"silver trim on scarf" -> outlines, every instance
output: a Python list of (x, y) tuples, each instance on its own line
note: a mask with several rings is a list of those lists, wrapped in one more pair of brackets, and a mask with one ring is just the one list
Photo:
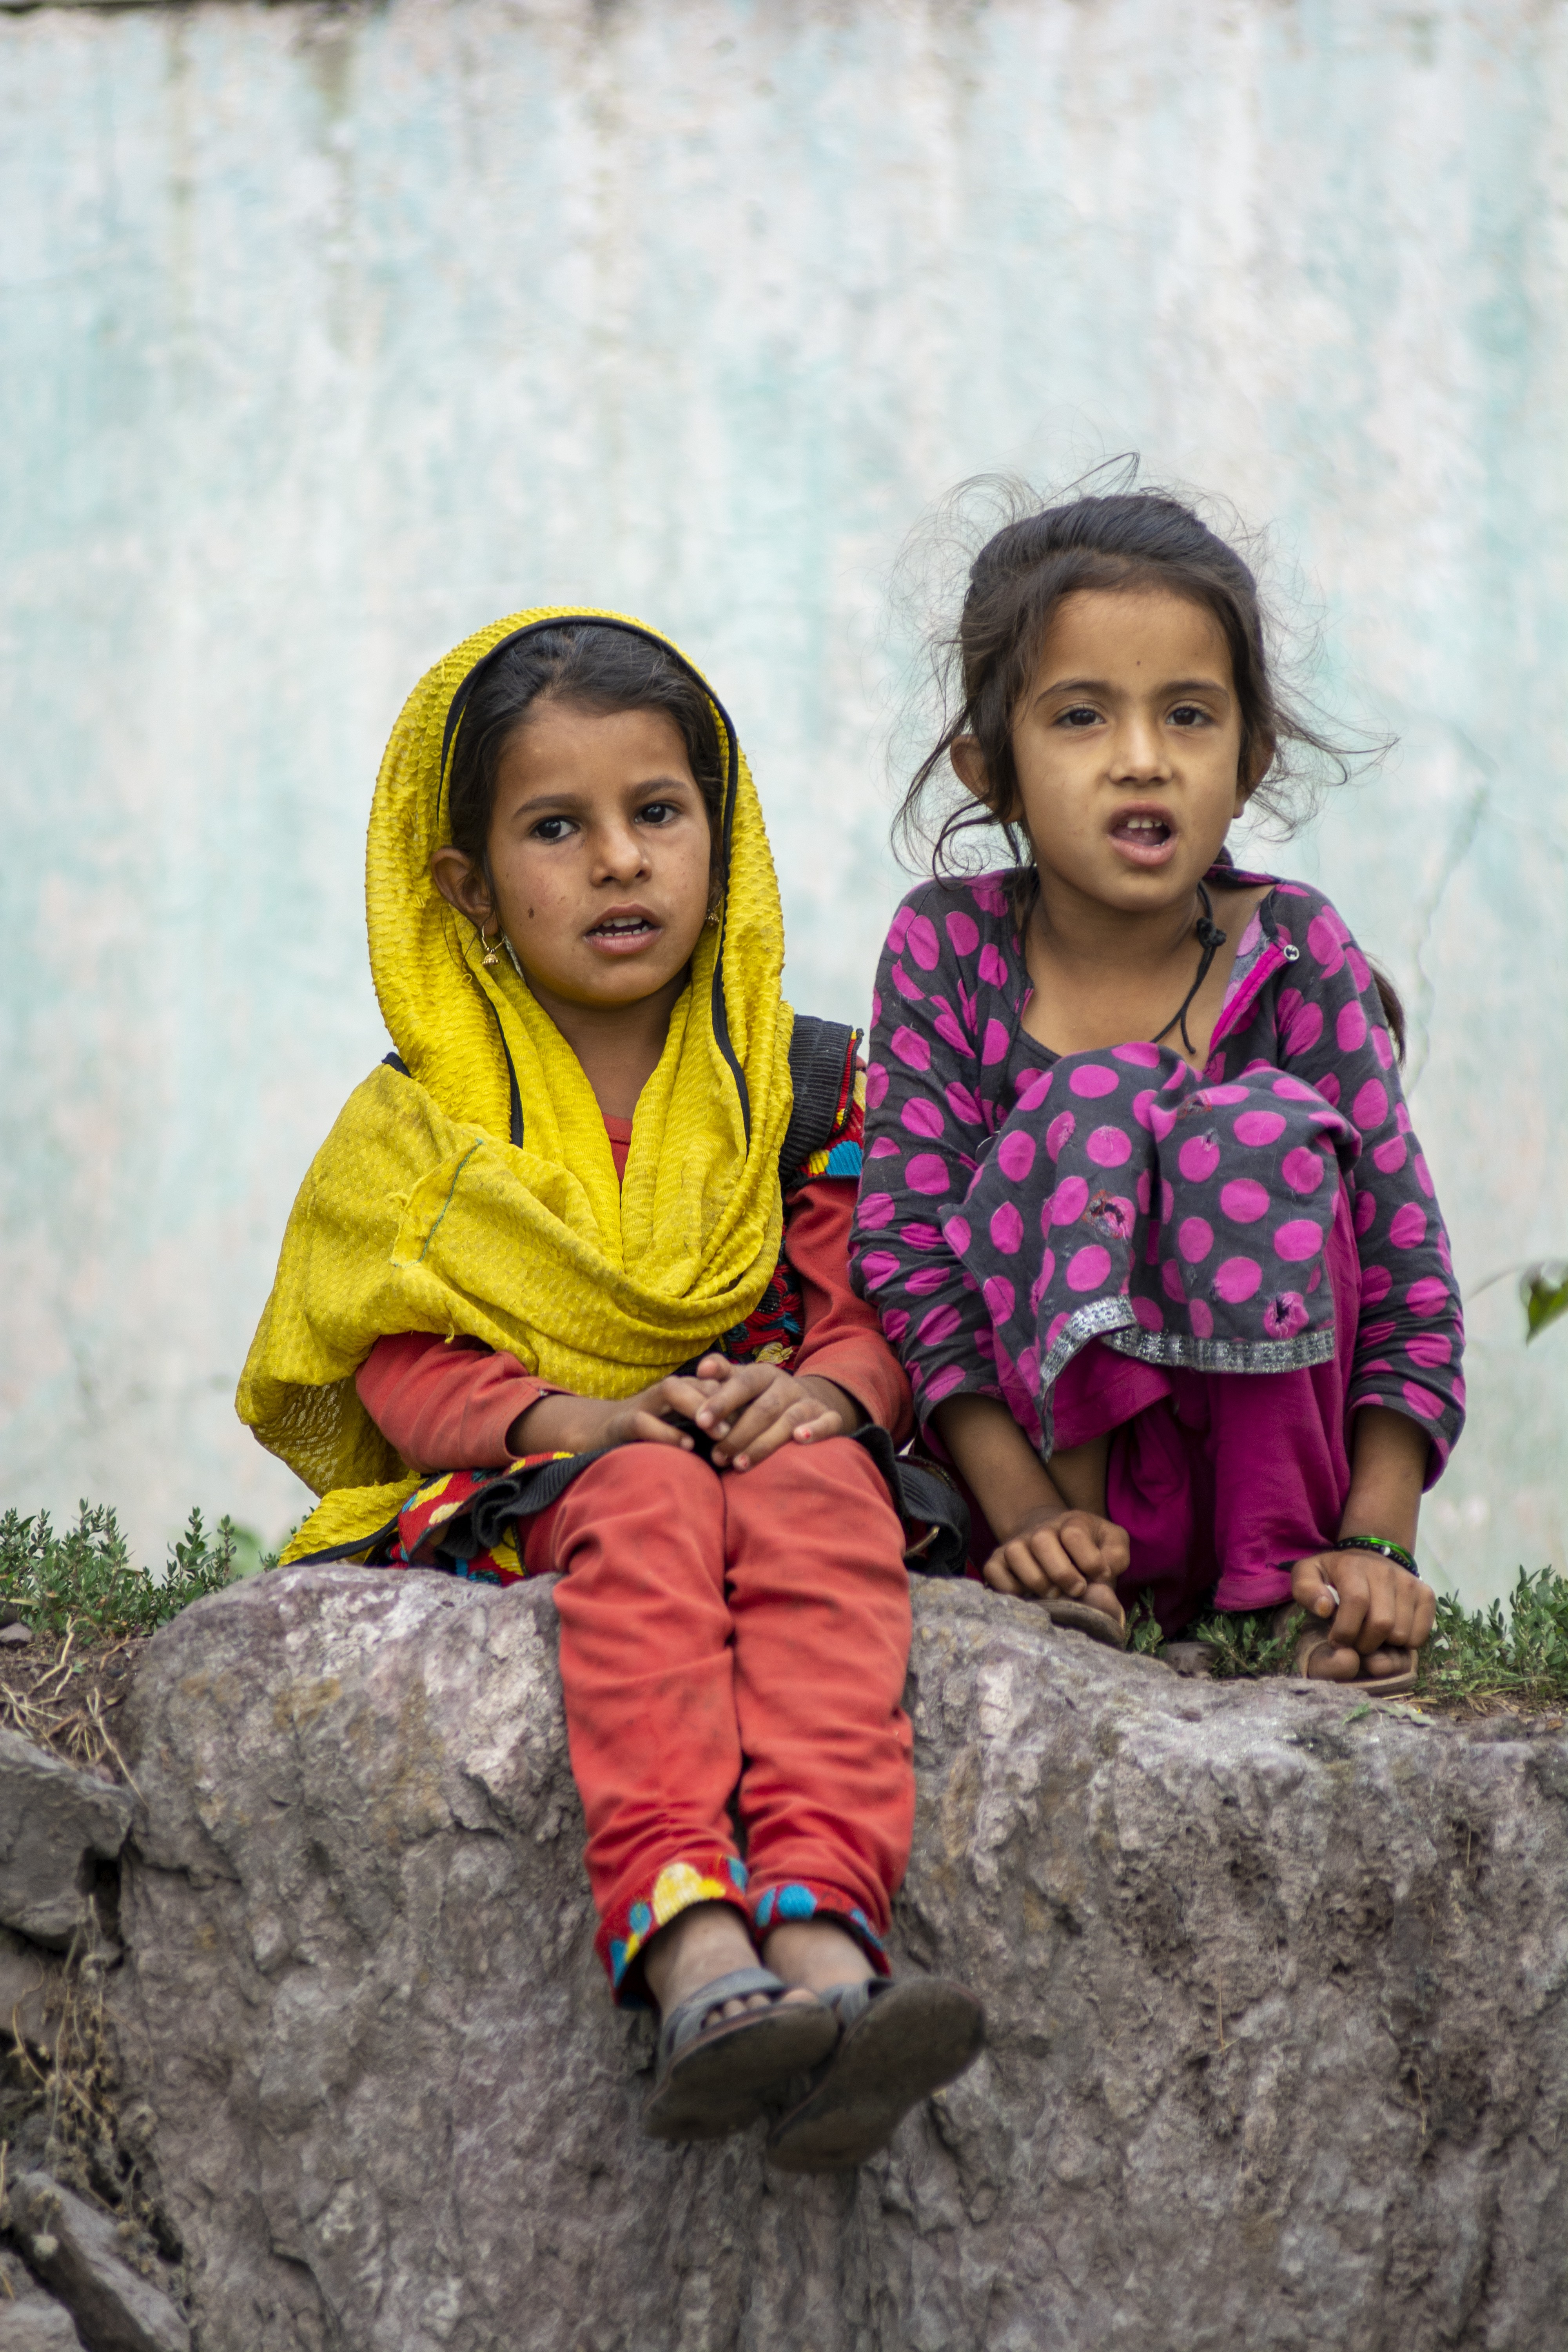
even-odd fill
[(1100, 1338), (1120, 1354), (1155, 1364), (1211, 1373), (1274, 1373), (1311, 1368), (1333, 1358), (1338, 1339), (1333, 1325), (1288, 1339), (1244, 1343), (1146, 1330), (1138, 1325), (1130, 1302), (1122, 1297), (1098, 1299), (1073, 1313), (1041, 1367), (1039, 1407), (1042, 1430), (1041, 1454), (1047, 1465), (1054, 1449), (1054, 1418), (1050, 1394), (1068, 1362), (1093, 1339)]

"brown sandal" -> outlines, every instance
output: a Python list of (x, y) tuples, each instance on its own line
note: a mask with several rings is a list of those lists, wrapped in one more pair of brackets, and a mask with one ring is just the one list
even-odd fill
[(983, 2005), (966, 1987), (946, 1979), (913, 1977), (894, 1982), (883, 1978), (832, 1988), (819, 1997), (835, 2014), (840, 2030), (837, 2048), (803, 2099), (780, 2118), (766, 2140), (766, 2159), (783, 2172), (818, 2173), (853, 2169), (883, 2148), (910, 2108), (962, 2074), (978, 2056), (985, 2040)]
[(1120, 1623), (1107, 1613), (1080, 1601), (1064, 1598), (1050, 1597), (1034, 1604), (1044, 1609), (1053, 1623), (1082, 1632), (1094, 1641), (1121, 1649), (1126, 1649), (1129, 1637), (1125, 1621)]
[[(746, 2127), (763, 2115), (769, 2096), (780, 2093), (791, 2078), (822, 2063), (839, 2038), (837, 2019), (820, 2000), (785, 2002), (789, 1989), (773, 1972), (755, 1967), (729, 1972), (707, 1983), (674, 2008), (663, 2021), (658, 2045), (655, 2085), (643, 2112), (643, 2130), (649, 2137), (668, 2142), (691, 2142), (723, 2137)], [(726, 2019), (721, 2012), (728, 2000), (763, 1995), (769, 2006)]]

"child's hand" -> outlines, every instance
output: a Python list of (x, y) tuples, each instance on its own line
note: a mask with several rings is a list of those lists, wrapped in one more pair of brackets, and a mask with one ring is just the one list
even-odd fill
[(766, 1459), (788, 1441), (808, 1444), (855, 1428), (862, 1417), (853, 1401), (832, 1382), (813, 1377), (795, 1378), (778, 1367), (763, 1364), (734, 1365), (717, 1355), (703, 1358), (697, 1373), (707, 1392), (690, 1417), (715, 1440), (711, 1455), (713, 1467), (744, 1471)]
[(558, 1393), (542, 1397), (510, 1425), (506, 1443), (514, 1458), (531, 1453), (601, 1451), (634, 1443), (650, 1443), (693, 1451), (690, 1433), (671, 1424), (677, 1420), (693, 1421), (716, 1387), (714, 1381), (673, 1374), (626, 1400), (605, 1400)]
[(983, 1570), (984, 1580), (997, 1591), (1021, 1598), (1063, 1597), (1080, 1600), (1123, 1622), (1124, 1614), (1114, 1592), (1115, 1580), (1131, 1564), (1127, 1532), (1108, 1519), (1084, 1510), (1046, 1506), (1026, 1512), (988, 1558)]
[(854, 1400), (830, 1381), (812, 1376), (797, 1379), (771, 1365), (735, 1366), (716, 1354), (703, 1359), (695, 1376), (671, 1375), (627, 1399), (609, 1401), (560, 1394), (542, 1397), (513, 1423), (508, 1433), (509, 1449), (516, 1457), (532, 1452), (592, 1452), (643, 1442), (693, 1451), (692, 1435), (674, 1423), (685, 1420), (721, 1441), (711, 1449), (714, 1467), (742, 1470), (763, 1460), (791, 1438), (806, 1444), (857, 1427), (863, 1416)]
[(1370, 1666), (1373, 1677), (1404, 1670), (1412, 1662), (1407, 1656), (1379, 1654), (1409, 1653), (1426, 1643), (1434, 1624), (1436, 1597), (1432, 1589), (1395, 1563), (1369, 1552), (1330, 1550), (1295, 1563), (1291, 1579), (1292, 1597), (1310, 1615), (1323, 1622), (1323, 1637), (1343, 1654), (1343, 1668), (1327, 1667), (1329, 1678), (1349, 1678), (1360, 1670), (1352, 1654)]

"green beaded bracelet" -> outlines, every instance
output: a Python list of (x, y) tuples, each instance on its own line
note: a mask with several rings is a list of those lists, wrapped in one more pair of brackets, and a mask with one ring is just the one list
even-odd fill
[(1420, 1572), (1415, 1558), (1403, 1547), (1390, 1539), (1363, 1536), (1341, 1537), (1331, 1549), (1337, 1550), (1364, 1550), (1382, 1556), (1418, 1578)]

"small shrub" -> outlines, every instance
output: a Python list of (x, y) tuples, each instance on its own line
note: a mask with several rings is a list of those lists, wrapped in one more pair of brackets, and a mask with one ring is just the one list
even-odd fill
[(1568, 1580), (1546, 1567), (1532, 1574), (1521, 1568), (1505, 1615), (1502, 1604), (1495, 1601), (1486, 1612), (1469, 1612), (1452, 1597), (1440, 1596), (1433, 1634), (1423, 1654), (1421, 1682), (1424, 1695), (1479, 1705), (1509, 1698), (1539, 1706), (1568, 1702)]
[(113, 1508), (80, 1503), (76, 1527), (57, 1533), (47, 1512), (25, 1517), (11, 1509), (0, 1520), (0, 1598), (38, 1633), (63, 1635), (75, 1624), (79, 1637), (121, 1638), (149, 1634), (194, 1601), (227, 1584), (238, 1571), (236, 1530), (226, 1516), (210, 1536), (199, 1510), (193, 1509), (184, 1535), (173, 1543), (162, 1581), (132, 1560)]
[(1157, 1655), (1163, 1644), (1163, 1636), (1146, 1591), (1139, 1595), (1128, 1617), (1129, 1649), (1136, 1654)]
[(1213, 1673), (1218, 1679), (1248, 1678), (1290, 1673), (1301, 1627), (1299, 1621), (1288, 1621), (1284, 1633), (1271, 1632), (1272, 1611), (1224, 1612), (1212, 1612), (1197, 1622), (1183, 1638), (1205, 1643), (1213, 1653)]
[[(1433, 1633), (1418, 1659), (1418, 1694), (1425, 1698), (1484, 1706), (1508, 1700), (1539, 1707), (1568, 1703), (1568, 1580), (1547, 1567), (1532, 1574), (1521, 1569), (1507, 1607), (1495, 1601), (1487, 1611), (1469, 1611), (1456, 1598), (1439, 1595)], [(1284, 1634), (1269, 1633), (1270, 1612), (1209, 1612), (1184, 1638), (1207, 1643), (1214, 1654), (1213, 1674), (1223, 1679), (1290, 1673), (1302, 1621), (1290, 1621)], [(1156, 1650), (1157, 1644), (1138, 1639), (1142, 1625), (1134, 1633), (1134, 1646)], [(1375, 1695), (1374, 1684), (1357, 1685)]]

